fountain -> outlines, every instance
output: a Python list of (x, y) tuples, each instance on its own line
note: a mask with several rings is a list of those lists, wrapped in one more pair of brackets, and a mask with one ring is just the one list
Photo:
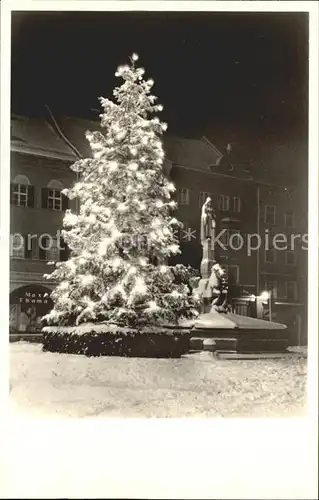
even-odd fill
[(227, 274), (215, 259), (215, 250), (214, 246), (216, 226), (216, 220), (210, 197), (208, 197), (202, 207), (201, 216), (201, 243), (203, 248), (201, 266), (201, 278), (193, 292), (200, 296), (202, 307), (201, 314), (193, 324), (193, 337), (205, 344), (209, 338), (213, 351), (218, 355), (224, 353), (230, 354), (273, 355), (285, 353), (289, 345), (289, 334), (285, 324), (262, 320), (233, 313), (230, 307), (228, 299), (228, 285)]

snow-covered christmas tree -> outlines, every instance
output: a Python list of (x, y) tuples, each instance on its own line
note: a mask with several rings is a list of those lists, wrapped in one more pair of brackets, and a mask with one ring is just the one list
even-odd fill
[(78, 215), (67, 210), (63, 223), (63, 237), (70, 250), (70, 260), (57, 263), (56, 268), (48, 278), (56, 280), (58, 284), (52, 294), (54, 308), (45, 318), (49, 325), (77, 325), (87, 322), (98, 322), (135, 327), (144, 325), (177, 324), (181, 317), (191, 318), (197, 315), (198, 305), (185, 282), (175, 279), (179, 272), (167, 265), (169, 257), (180, 252), (175, 231), (180, 224), (171, 214), (176, 205), (171, 196), (175, 189), (163, 173), (164, 152), (160, 138), (167, 126), (151, 114), (163, 110), (151, 92), (154, 82), (143, 78), (144, 68), (136, 67), (137, 55), (133, 54), (128, 65), (117, 68), (116, 76), (124, 80), (121, 86), (114, 89), (115, 102), (105, 98), (100, 98), (102, 109), (100, 130), (86, 133), (94, 158), (80, 159), (71, 168), (79, 174), (79, 181), (70, 189), (63, 192), (71, 199), (78, 198), (80, 209)]

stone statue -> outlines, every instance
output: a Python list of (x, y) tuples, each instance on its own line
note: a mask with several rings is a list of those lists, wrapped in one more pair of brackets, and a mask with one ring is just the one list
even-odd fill
[(200, 235), (203, 252), (200, 270), (201, 270), (201, 278), (195, 291), (193, 292), (200, 296), (202, 301), (202, 312), (228, 312), (227, 297), (228, 289), (226, 272), (223, 269), (215, 260), (214, 244), (216, 224), (216, 220), (210, 197), (208, 197), (202, 207), (201, 214), (201, 226)]
[(200, 233), (201, 243), (203, 244), (206, 240), (210, 239), (211, 241), (214, 234), (213, 235), (216, 224), (215, 221), (215, 215), (212, 206), (210, 197), (208, 197), (202, 207), (201, 214), (201, 229)]
[(212, 267), (211, 276), (209, 280), (209, 285), (212, 291), (212, 297), (211, 308), (210, 312), (214, 312), (214, 311), (227, 313), (230, 309), (230, 307), (228, 304), (228, 283), (227, 274), (225, 270), (224, 270), (216, 261)]
[(203, 255), (201, 263), (201, 275), (203, 279), (208, 279), (210, 275), (211, 268), (213, 264), (214, 258), (214, 247), (215, 229), (216, 225), (215, 220), (215, 214), (213, 210), (210, 197), (208, 197), (202, 207), (201, 214), (201, 225), (200, 236), (201, 242), (203, 249)]

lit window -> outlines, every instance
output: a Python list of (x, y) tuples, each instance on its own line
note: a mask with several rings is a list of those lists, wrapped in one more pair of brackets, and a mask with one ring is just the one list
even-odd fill
[(264, 221), (266, 224), (273, 225), (275, 224), (276, 212), (276, 207), (273, 205), (265, 205), (265, 216)]
[(233, 211), (239, 213), (241, 210), (241, 199), (238, 197), (233, 197)]
[(229, 196), (225, 195), (219, 195), (219, 210), (222, 211), (228, 211), (229, 209), (230, 201)]
[(179, 188), (177, 194), (178, 192), (178, 203), (181, 205), (189, 205), (189, 189), (187, 188)]
[(265, 251), (265, 263), (269, 263), (272, 264), (276, 262), (276, 251), (273, 247), (272, 249), (266, 250)]

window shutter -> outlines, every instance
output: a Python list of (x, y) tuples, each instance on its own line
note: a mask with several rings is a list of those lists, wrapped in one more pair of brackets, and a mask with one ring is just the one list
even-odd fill
[(64, 261), (68, 260), (69, 252), (69, 250), (66, 243), (65, 242), (63, 238), (61, 238), (60, 241), (60, 247), (61, 245), (60, 254), (60, 261)]
[(39, 259), (44, 260), (46, 260), (46, 249), (48, 245), (47, 242), (48, 242), (48, 238), (42, 236), (41, 241), (39, 241)]
[(42, 202), (41, 204), (42, 208), (47, 208), (48, 206), (48, 190), (49, 192), (48, 188), (42, 188)]
[(65, 211), (68, 209), (68, 203), (69, 199), (64, 195), (62, 193), (62, 210)]
[(27, 206), (33, 208), (34, 206), (34, 186), (30, 186), (29, 184), (28, 189), (28, 201)]
[(34, 239), (32, 238), (31, 257), (33, 259), (38, 259), (38, 239)]
[(28, 259), (32, 258), (32, 247), (34, 243), (32, 239), (28, 242), (28, 236), (24, 236), (24, 242), (25, 258)]

